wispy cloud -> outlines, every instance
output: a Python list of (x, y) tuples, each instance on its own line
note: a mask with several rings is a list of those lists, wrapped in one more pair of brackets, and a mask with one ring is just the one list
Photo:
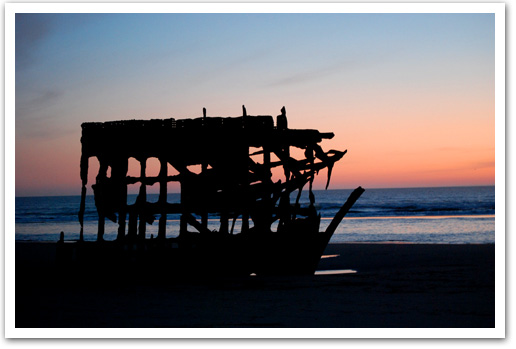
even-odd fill
[(325, 77), (339, 72), (343, 70), (343, 65), (341, 64), (336, 65), (305, 71), (294, 73), (277, 80), (269, 84), (269, 86), (274, 87), (293, 85), (309, 82), (315, 80), (321, 79)]
[(442, 147), (436, 148), (436, 151), (447, 152), (452, 152), (469, 153), (483, 151), (487, 151), (494, 152), (495, 148), (493, 147), (489, 148), (479, 147), (461, 147), (457, 146), (453, 147), (454, 146), (449, 146), (445, 147)]
[(494, 170), (495, 165), (495, 161), (485, 160), (487, 161), (471, 161), (459, 163), (453, 165), (449, 165), (449, 166), (430, 169), (423, 170), (419, 171), (414, 172), (421, 173), (439, 173), (457, 171), (471, 171), (488, 168), (493, 168)]
[(276, 87), (300, 84), (306, 83), (323, 79), (330, 76), (368, 67), (374, 62), (370, 57), (359, 60), (355, 58), (348, 57), (335, 62), (328, 62), (324, 65), (314, 67), (312, 66), (308, 66), (302, 71), (293, 72), (280, 78), (275, 81), (273, 81), (267, 86), (272, 87)]
[(63, 117), (61, 100), (63, 95), (63, 91), (57, 89), (47, 88), (33, 89), (29, 91), (22, 90), (17, 93), (16, 100), (15, 120), (16, 126), (16, 137), (25, 138), (50, 139), (56, 138), (69, 133), (74, 130), (66, 128), (71, 126)]
[(60, 138), (70, 134), (79, 132), (73, 123), (65, 121), (60, 115), (56, 114), (43, 113), (34, 118), (20, 119), (16, 118), (16, 137), (18, 141), (23, 139), (30, 140), (36, 140), (40, 141), (45, 140), (50, 140)]
[(56, 89), (45, 88), (40, 90), (34, 91), (29, 95), (29, 91), (17, 91), (16, 106), (16, 118), (23, 119), (31, 118), (37, 116), (36, 114), (49, 107), (56, 103), (59, 98), (63, 92)]
[(495, 166), (495, 161), (478, 161), (480, 162), (473, 163), (471, 167), (475, 170), (479, 169), (488, 168), (494, 168)]

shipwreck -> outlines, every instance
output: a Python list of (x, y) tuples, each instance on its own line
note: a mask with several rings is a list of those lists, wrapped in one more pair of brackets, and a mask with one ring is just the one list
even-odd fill
[[(81, 229), (79, 242), (65, 244), (62, 236), (58, 245), (59, 259), (63, 264), (113, 266), (159, 270), (168, 274), (199, 273), (210, 275), (230, 274), (237, 275), (314, 274), (322, 254), (335, 230), (343, 218), (364, 190), (360, 187), (354, 190), (325, 231), (320, 231), (320, 215), (315, 208), (315, 199), (312, 189), (314, 178), (323, 170), (327, 171), (326, 189), (329, 185), (333, 167), (347, 152), (334, 150), (324, 151), (320, 144), (323, 140), (334, 138), (334, 133), (322, 133), (316, 130), (289, 128), (284, 106), (275, 121), (272, 116), (250, 116), (243, 107), (243, 115), (239, 117), (208, 117), (204, 108), (203, 116), (192, 119), (127, 120), (123, 121), (82, 123), (80, 173), (82, 187), (79, 220)], [(99, 171), (92, 186), (98, 217), (97, 241), (83, 241), (83, 223), (88, 183), (88, 159), (95, 156), (99, 162)], [(178, 182), (180, 186), (180, 203), (167, 203), (167, 186), (168, 182)], [(104, 227), (106, 218), (118, 224), (116, 241), (104, 241)], [(179, 233), (167, 237), (167, 215), (180, 214)], [(161, 170), (157, 176), (146, 176), (146, 163), (148, 158), (158, 158)], [(139, 162), (141, 171), (138, 177), (128, 176), (128, 162), (131, 157)], [(139, 193), (134, 204), (127, 204), (128, 185), (139, 185)], [(159, 198), (157, 202), (147, 201), (147, 188), (157, 183), (159, 187)], [(158, 224), (158, 235), (149, 239), (146, 229), (148, 224)], [(304, 207), (299, 202), (303, 189), (309, 192), (309, 204)], [(276, 168), (282, 169), (282, 178), (274, 182), (272, 172)], [(208, 217), (217, 219), (217, 229), (208, 229)], [(301, 149), (302, 158), (298, 159), (291, 154), (292, 147)], [(234, 227), (237, 220), (242, 224), (239, 233), (235, 234)], [(193, 172), (191, 166), (199, 166), (201, 171)], [(170, 165), (175, 169), (174, 174), (167, 173)]]

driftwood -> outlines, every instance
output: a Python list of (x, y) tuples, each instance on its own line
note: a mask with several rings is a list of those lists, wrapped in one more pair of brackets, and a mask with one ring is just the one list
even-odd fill
[(361, 187), (358, 187), (352, 192), (343, 206), (339, 210), (331, 222), (328, 226), (325, 232), (328, 243), (331, 238), (340, 223), (344, 217), (349, 211), (354, 204), (362, 194), (365, 190)]
[[(248, 231), (249, 216), (260, 217), (255, 213), (257, 200), (268, 200), (267, 207), (260, 205), (260, 209), (272, 211), (278, 206), (281, 195), (302, 189), (305, 184), (312, 181), (316, 173), (328, 167), (328, 185), (333, 165), (347, 152), (331, 150), (325, 153), (318, 144), (321, 140), (334, 137), (333, 133), (321, 133), (316, 130), (293, 130), (288, 128), (285, 107), (278, 116), (275, 128), (272, 116), (249, 116), (243, 106), (243, 115), (237, 118), (207, 117), (203, 108), (203, 117), (195, 119), (135, 120), (83, 124), (81, 168), (82, 189), (79, 219), (82, 231), (85, 198), (88, 175), (88, 158), (95, 157), (99, 160), (100, 168), (93, 186), (99, 218), (98, 240), (103, 240), (103, 222), (106, 218), (119, 222), (119, 240), (135, 234), (126, 234), (127, 214), (138, 217), (138, 237), (145, 238), (145, 224), (153, 222), (152, 215), (160, 215), (158, 239), (166, 237), (165, 225), (167, 213), (183, 213), (185, 222), (182, 226), (192, 225), (198, 230), (206, 231), (208, 212), (223, 212), (224, 219), (239, 212), (243, 220), (243, 232)], [(180, 205), (171, 205), (166, 202), (167, 182), (176, 181), (181, 183), (182, 200)], [(157, 158), (161, 164), (159, 176), (146, 177), (146, 160), (153, 157)], [(146, 187), (156, 183), (160, 184), (160, 195), (157, 203), (146, 203)], [(127, 185), (140, 183), (138, 199), (134, 205), (127, 205)], [(132, 157), (140, 162), (140, 177), (127, 176), (128, 160)], [(272, 183), (271, 168), (283, 166), (285, 178), (279, 186)], [(298, 160), (290, 156), (291, 145), (305, 150), (307, 158)], [(201, 174), (195, 174), (188, 169), (192, 165), (202, 165)], [(192, 213), (202, 215), (201, 228), (194, 223)], [(169, 163), (180, 174), (171, 176), (166, 172)], [(255, 163), (250, 157), (257, 154), (263, 155), (263, 163)], [(271, 154), (275, 154), (281, 160), (270, 161)], [(250, 154), (250, 147), (261, 148)], [(254, 225), (264, 226), (264, 222), (254, 222)], [(111, 177), (107, 177), (108, 168), (111, 168)], [(222, 231), (227, 223), (221, 222)]]
[[(276, 118), (276, 127), (272, 116), (250, 116), (243, 105), (241, 117), (208, 117), (204, 107), (202, 117), (193, 119), (134, 120), (82, 124), (80, 175), (82, 184), (79, 217), (81, 228), (80, 240), (83, 241), (83, 223), (88, 181), (88, 161), (93, 157), (98, 159), (100, 167), (92, 186), (99, 218), (97, 241), (103, 241), (105, 218), (118, 223), (117, 242), (128, 243), (146, 240), (146, 225), (158, 220), (158, 237), (152, 240), (152, 244), (169, 241), (184, 246), (205, 245), (211, 247), (216, 246), (219, 251), (239, 250), (239, 257), (248, 262), (242, 263), (244, 269), (269, 273), (273, 270), (313, 272), (320, 255), (340, 221), (362, 192), (362, 188), (356, 189), (324, 233), (319, 233), (320, 217), (314, 208), (315, 199), (312, 188), (314, 178), (321, 170), (328, 169), (326, 189), (330, 182), (333, 167), (348, 151), (324, 150), (319, 144), (322, 140), (334, 138), (334, 133), (323, 133), (316, 130), (289, 130), (285, 107)], [(168, 239), (166, 228), (167, 214), (181, 214), (179, 237)], [(180, 182), (181, 203), (167, 203), (167, 186), (168, 182)], [(138, 196), (135, 204), (127, 205), (127, 187), (131, 184), (140, 184)], [(146, 176), (148, 158), (158, 158), (160, 165), (159, 175)], [(159, 200), (154, 203), (147, 202), (147, 186), (159, 183)], [(127, 176), (130, 157), (140, 162), (140, 176)], [(209, 212), (220, 216), (220, 227), (212, 232), (207, 228)], [(299, 207), (300, 194), (307, 183), (310, 202), (309, 207)], [(285, 177), (274, 183), (271, 170), (281, 166)], [(288, 257), (279, 257), (279, 249), (286, 244), (295, 251)], [(305, 157), (297, 160), (291, 155), (291, 147), (302, 149)], [(236, 219), (241, 218), (242, 225), (240, 234), (233, 236)], [(298, 190), (295, 203), (290, 203), (290, 194)], [(172, 175), (167, 172), (170, 164), (178, 174)], [(272, 224), (278, 220), (278, 231), (272, 232)], [(200, 173), (193, 172), (190, 166), (200, 166)], [(268, 250), (271, 262), (262, 255)], [(270, 161), (273, 153), (280, 161)], [(299, 265), (293, 265), (291, 260), (298, 260)], [(196, 232), (189, 232), (188, 227), (193, 227)], [(264, 159), (256, 160), (257, 154)]]

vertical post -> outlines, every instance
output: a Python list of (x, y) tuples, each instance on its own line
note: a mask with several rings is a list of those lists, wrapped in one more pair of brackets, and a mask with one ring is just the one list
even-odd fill
[[(204, 205), (202, 214), (201, 219), (201, 223), (203, 228), (207, 229), (208, 223), (208, 215), (206, 205)], [(207, 166), (206, 160), (203, 160), (202, 165), (202, 170), (201, 175), (206, 176)], [(203, 108), (203, 126), (205, 129), (206, 125), (206, 117), (207, 119), (206, 112), (206, 108)]]
[(83, 223), (85, 208), (86, 187), (87, 183), (88, 175), (88, 157), (84, 153), (81, 155), (80, 168), (80, 175), (82, 183), (81, 196), (80, 208), (79, 213), (80, 231), (80, 235), (79, 240), (83, 242)]
[(140, 176), (141, 185), (137, 201), (137, 206), (139, 213), (139, 228), (138, 235), (140, 239), (145, 239), (146, 229), (146, 221), (145, 217), (146, 205), (146, 162), (147, 158), (143, 158), (140, 162), (141, 167)]
[(263, 147), (264, 171), (264, 176), (262, 181), (265, 185), (265, 189), (264, 192), (269, 194), (264, 200), (264, 207), (266, 211), (263, 216), (267, 221), (263, 223), (268, 231), (270, 230), (272, 219), (272, 199), (271, 195), (272, 191), (272, 181), (271, 176), (272, 178), (271, 167), (271, 154), (270, 150), (268, 146), (264, 145)]
[(103, 236), (105, 232), (105, 218), (104, 214), (100, 213), (99, 212), (98, 227), (97, 241), (103, 241)]
[(106, 183), (108, 166), (106, 160), (103, 158), (99, 158), (100, 165), (98, 174), (96, 180), (96, 184), (98, 192), (98, 200), (101, 200), (97, 203), (98, 211), (99, 217), (98, 224), (97, 241), (103, 241), (103, 237), (105, 230), (105, 216), (104, 212), (105, 206), (105, 202), (101, 201), (106, 200), (104, 192)]
[[(249, 230), (249, 167), (249, 147), (247, 137), (242, 138), (242, 145), (244, 148), (242, 152), (243, 161), (242, 166), (242, 175), (243, 193), (244, 201), (242, 217), (242, 228), (241, 232), (246, 234)], [(245, 106), (243, 104), (243, 117), (244, 131), (244, 135), (250, 132), (245, 128), (249, 128), (249, 123), (247, 123), (247, 114)]]
[(179, 236), (186, 236), (187, 234), (187, 223), (186, 214), (187, 216), (186, 205), (187, 202), (186, 197), (186, 193), (185, 193), (187, 186), (185, 183), (185, 179), (183, 177), (180, 183), (180, 194), (181, 208), (180, 227)]
[(129, 217), (128, 234), (128, 238), (133, 239), (137, 236), (138, 216), (138, 214), (136, 210), (135, 212), (134, 205), (131, 210), (129, 212)]
[[(285, 162), (284, 163), (283, 167), (285, 176), (287, 183), (290, 179), (290, 170), (288, 162), (290, 158), (290, 145), (291, 144), (287, 143), (282, 146), (281, 152), (284, 159), (280, 159)], [(286, 111), (285, 107), (282, 107), (281, 111), (281, 115), (277, 115), (277, 129), (282, 130), (287, 130), (288, 128), (288, 123), (286, 115)]]
[(160, 185), (159, 204), (160, 209), (161, 213), (159, 222), (158, 233), (158, 239), (165, 239), (166, 237), (167, 208), (167, 172), (168, 170), (167, 165), (167, 161), (161, 156), (159, 160), (160, 162), (160, 166), (159, 181)]
[(226, 209), (225, 208), (223, 212), (221, 212), (220, 221), (220, 233), (224, 234), (228, 234), (229, 232), (229, 226), (228, 219), (229, 221), (229, 216)]
[(128, 168), (128, 159), (124, 157), (113, 169), (112, 176), (116, 178), (117, 181), (116, 184), (119, 188), (120, 192), (119, 202), (118, 227), (117, 240), (123, 240), (125, 236), (126, 223), (127, 207), (127, 182), (126, 180)]
[(79, 241), (84, 241), (83, 232), (83, 227), (84, 225), (83, 220), (85, 208), (86, 187), (86, 184), (87, 183), (83, 182), (81, 192), (81, 198), (79, 215), (80, 229), (80, 234)]
[(269, 183), (271, 174), (270, 176), (271, 169), (270, 165), (271, 161), (270, 151), (268, 147), (267, 146), (263, 146), (263, 150), (264, 166), (266, 170), (265, 173), (265, 177), (263, 180)]

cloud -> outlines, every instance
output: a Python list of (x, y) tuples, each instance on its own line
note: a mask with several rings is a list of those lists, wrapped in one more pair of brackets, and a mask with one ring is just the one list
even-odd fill
[(16, 136), (17, 140), (33, 140), (35, 139), (39, 141), (56, 139), (80, 132), (78, 128), (72, 123), (68, 122), (56, 114), (47, 114), (39, 114), (37, 118), (19, 119), (17, 114), (15, 122)]
[(473, 163), (472, 166), (474, 170), (486, 168), (494, 168), (495, 166), (495, 161), (478, 161), (480, 162)]
[(276, 87), (280, 86), (293, 85), (303, 83), (322, 78), (338, 71), (339, 69), (335, 67), (329, 67), (310, 71), (301, 72), (284, 77), (270, 84), (270, 86)]
[(62, 91), (55, 89), (51, 89), (47, 88), (33, 92), (31, 96), (27, 96), (28, 91), (17, 91), (16, 108), (16, 118), (24, 119), (32, 117), (39, 111), (50, 106), (56, 102), (58, 98), (62, 95)]
[(487, 161), (467, 161), (451, 164), (445, 167), (436, 168), (417, 171), (413, 173), (439, 173), (457, 171), (469, 171), (490, 168), (494, 169), (495, 165), (495, 161), (485, 160)]
[(449, 152), (453, 152), (468, 153), (486, 151), (494, 152), (495, 148), (493, 147), (488, 148), (482, 147), (470, 147), (449, 146), (445, 147), (442, 147), (436, 148), (436, 151)]
[(32, 89), (29, 91), (21, 91), (17, 93), (16, 100), (15, 120), (16, 136), (21, 138), (54, 139), (73, 132), (69, 123), (64, 117), (63, 106), (61, 102), (63, 91), (57, 89), (45, 88), (40, 89)]
[(269, 84), (270, 87), (275, 87), (293, 85), (319, 80), (329, 76), (347, 71), (355, 70), (360, 67), (364, 67), (370, 63), (365, 59), (360, 62), (354, 59), (347, 59), (345, 60), (341, 60), (335, 63), (317, 68), (307, 68), (306, 70), (285, 76)]

